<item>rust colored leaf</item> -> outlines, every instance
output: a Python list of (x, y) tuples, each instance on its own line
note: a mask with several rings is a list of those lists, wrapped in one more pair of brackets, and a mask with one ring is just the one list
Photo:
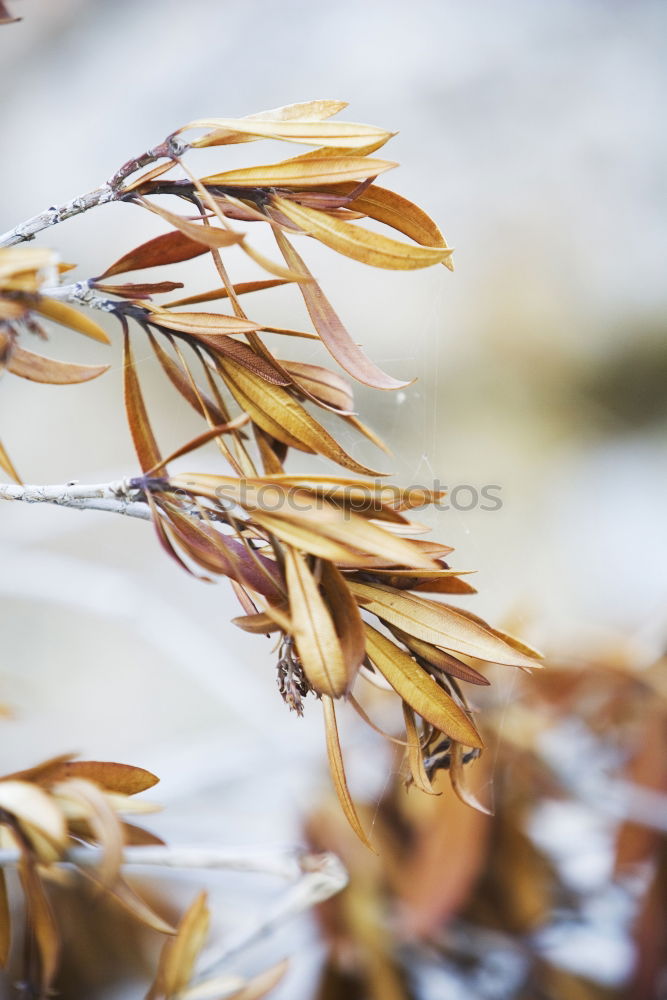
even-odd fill
[[(397, 380), (385, 373), (373, 363), (352, 339), (319, 286), (313, 279), (309, 282), (300, 283), (299, 288), (312, 322), (320, 338), (329, 352), (345, 371), (362, 383), (378, 389), (389, 390), (403, 388), (411, 382)], [(284, 234), (276, 229), (274, 236), (289, 268), (312, 277), (305, 263)]]
[(232, 619), (232, 623), (244, 631), (253, 634), (263, 634), (267, 635), (281, 630), (281, 626), (266, 611), (237, 617)]
[(41, 784), (50, 784), (74, 778), (82, 779), (97, 784), (104, 790), (129, 795), (134, 795), (153, 787), (159, 782), (159, 778), (143, 768), (117, 762), (85, 761), (56, 761), (46, 769), (42, 771), (36, 779)]
[(327, 751), (330, 770), (332, 779), (337, 796), (344, 813), (351, 827), (359, 838), (369, 849), (374, 850), (361, 824), (348, 788), (339, 738), (334, 703), (330, 697), (323, 695), (322, 699), (326, 736)]
[(168, 281), (149, 283), (126, 283), (121, 285), (107, 284), (95, 281), (92, 287), (107, 294), (115, 295), (127, 299), (145, 299), (154, 294), (163, 294), (184, 287), (182, 282), (176, 282)]
[[(178, 458), (190, 453), (223, 434), (232, 432), (238, 430), (248, 422), (247, 415), (242, 415), (234, 420), (218, 425), (213, 426), (206, 431), (192, 439), (188, 442), (170, 454), (160, 465), (166, 465)], [(157, 472), (157, 468), (146, 473), (149, 475)]]
[[(166, 303), (165, 308), (173, 308), (186, 305), (191, 305), (228, 298), (230, 294), (226, 288), (222, 287), (207, 292)], [(234, 294), (238, 296), (287, 284), (292, 284), (288, 280), (279, 278), (237, 283), (233, 285)]]
[(126, 325), (123, 332), (124, 338), (123, 358), (124, 388), (125, 405), (128, 421), (135, 448), (143, 472), (163, 465), (160, 452), (149, 421), (137, 373), (128, 330)]
[(396, 691), (420, 716), (440, 731), (469, 747), (483, 747), (483, 743), (474, 725), (463, 710), (413, 659), (410, 655), (369, 625), (366, 625), (366, 648), (370, 659)]
[(77, 384), (92, 380), (109, 370), (110, 365), (94, 366), (63, 362), (30, 352), (15, 345), (12, 351), (7, 367), (8, 371), (20, 377), (36, 382), (52, 384)]
[(107, 278), (130, 271), (186, 261), (206, 253), (208, 248), (199, 241), (191, 238), (180, 230), (174, 230), (150, 240), (124, 255), (98, 277)]

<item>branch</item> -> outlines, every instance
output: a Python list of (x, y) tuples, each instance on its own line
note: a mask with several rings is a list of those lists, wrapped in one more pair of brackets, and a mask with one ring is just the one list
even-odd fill
[(37, 233), (97, 206), (122, 199), (125, 193), (122, 187), (123, 182), (136, 171), (155, 162), (160, 159), (173, 158), (186, 152), (190, 146), (171, 135), (161, 144), (129, 160), (103, 185), (60, 206), (53, 206), (16, 226), (0, 236), (0, 247), (7, 247), (33, 239)]
[(11, 484), (0, 484), (0, 500), (21, 501), (28, 503), (45, 503), (82, 510), (98, 510), (116, 513), (145, 520), (151, 520), (151, 514), (148, 505), (140, 499), (141, 495), (139, 490), (130, 489), (125, 481), (113, 483), (83, 485), (73, 482), (61, 485), (46, 485), (42, 486)]

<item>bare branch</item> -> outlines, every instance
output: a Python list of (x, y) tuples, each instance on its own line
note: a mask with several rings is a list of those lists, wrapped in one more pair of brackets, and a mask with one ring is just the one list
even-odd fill
[(148, 505), (140, 499), (140, 491), (130, 489), (124, 481), (113, 483), (82, 485), (75, 482), (66, 484), (37, 486), (33, 485), (0, 484), (0, 500), (19, 501), (30, 503), (45, 503), (82, 510), (98, 510), (116, 513), (149, 521), (151, 517)]

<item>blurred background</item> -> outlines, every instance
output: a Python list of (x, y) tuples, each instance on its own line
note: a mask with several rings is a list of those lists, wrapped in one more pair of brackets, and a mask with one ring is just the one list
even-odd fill
[[(643, 752), (649, 763), (662, 738), (658, 721), (649, 753), (639, 737), (647, 690), (659, 719), (665, 688), (652, 664), (663, 654), (666, 626), (667, 365), (664, 207), (667, 142), (659, 124), (666, 84), (664, 3), (647, 0), (504, 0), (306, 3), (251, 0), (15, 0), (10, 7), (23, 21), (0, 31), (3, 155), (0, 159), (0, 230), (101, 184), (122, 163), (194, 118), (245, 114), (295, 101), (331, 96), (351, 102), (343, 117), (399, 130), (385, 153), (402, 164), (382, 182), (424, 206), (456, 249), (456, 271), (386, 272), (351, 263), (309, 240), (304, 255), (354, 337), (391, 375), (419, 380), (398, 394), (356, 389), (359, 413), (391, 444), (394, 456), (379, 463), (404, 485), (438, 483), (452, 491), (452, 508), (423, 517), (455, 551), (451, 564), (478, 572), (466, 607), (535, 641), (570, 678), (564, 685), (517, 681), (507, 668), (494, 675), (492, 743), (479, 794), (499, 810), (512, 799), (510, 750), (517, 742), (551, 773), (564, 743), (575, 775), (588, 759), (599, 782), (574, 810), (544, 781), (522, 792), (524, 805), (546, 794), (552, 811), (526, 808), (515, 826), (532, 834), (556, 871), (569, 844), (573, 892), (601, 899), (596, 912), (558, 925), (558, 902), (543, 903), (539, 933), (557, 924), (558, 962), (607, 990), (622, 990), (638, 961), (631, 931), (641, 893), (612, 889), (618, 828), (631, 807), (624, 798), (610, 819), (603, 790)], [(63, 750), (143, 765), (162, 777), (155, 795), (166, 807), (152, 827), (171, 842), (269, 845), (323, 838), (310, 807), (328, 795), (318, 705), (310, 704), (303, 720), (290, 714), (277, 696), (270, 642), (234, 630), (235, 600), (226, 585), (204, 586), (166, 562), (146, 524), (105, 515), (6, 504), (0, 520), (3, 663), (0, 697), (12, 714), (2, 725), (0, 767), (9, 772)], [(123, 415), (118, 330), (111, 325), (113, 368), (102, 380), (70, 388), (43, 386), (6, 376), (0, 391), (1, 436), (25, 482), (108, 481), (136, 473)], [(433, 929), (462, 908), (455, 903), (427, 921), (431, 950), (421, 951), (391, 922), (393, 886), (383, 886), (380, 924), (413, 945), (404, 963), (414, 998), (581, 996), (570, 983), (520, 995), (522, 970), (507, 961), (474, 985), (433, 940)], [(112, 205), (91, 212), (39, 237), (80, 267), (73, 277), (96, 275), (130, 248), (164, 230), (156, 218), (128, 205)], [(292, 969), (276, 1000), (313, 998), (328, 945), (312, 921), (292, 922), (248, 962), (291, 953)], [(352, 786), (379, 825), (397, 764), (381, 740), (343, 717)], [(141, 370), (160, 439), (168, 451), (199, 429), (146, 355)], [(220, 930), (253, 918), (277, 888), (249, 875), (213, 894)], [(287, 286), (257, 296), (253, 317), (300, 328), (306, 321), (297, 293)], [(196, 167), (220, 169), (294, 154), (265, 144), (202, 152)], [(607, 672), (631, 672), (633, 726), (594, 713), (612, 690)], [(110, 351), (54, 327), (50, 351), (63, 359), (108, 363)], [(181, 269), (192, 293), (217, 284), (204, 257)], [(556, 750), (513, 714), (517, 703), (555, 730)], [(93, 995), (108, 999), (139, 995), (107, 970)], [(657, 793), (641, 815), (656, 832), (667, 827), (665, 799)], [(360, 459), (378, 463), (372, 445), (344, 432), (341, 442)], [(182, 471), (216, 469), (215, 452), (205, 450), (180, 462)], [(228, 259), (234, 281), (258, 276), (248, 259), (232, 250)], [(494, 511), (470, 502), (491, 484), (503, 505)], [(530, 945), (542, 959), (557, 947), (530, 927)], [(574, 696), (592, 661), (600, 688)], [(327, 364), (327, 352), (304, 341), (301, 358)], [(401, 993), (337, 992), (324, 995), (393, 1000)], [(467, 886), (472, 887), (485, 862), (476, 859)], [(437, 862), (456, 866), (454, 847)], [(291, 471), (310, 467), (292, 454)]]

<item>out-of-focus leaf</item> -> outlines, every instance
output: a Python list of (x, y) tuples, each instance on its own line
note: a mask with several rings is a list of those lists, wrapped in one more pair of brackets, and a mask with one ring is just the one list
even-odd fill
[(15, 345), (12, 351), (7, 367), (8, 371), (20, 377), (36, 382), (54, 384), (76, 384), (86, 382), (98, 377), (110, 369), (110, 365), (94, 366), (63, 362), (30, 352)]
[[(117, 901), (124, 909), (146, 926), (163, 934), (168, 934), (172, 935), (176, 933), (176, 929), (148, 906), (123, 879), (119, 878), (114, 884), (106, 889), (107, 894)], [(102, 887), (93, 870), (86, 868), (81, 868), (81, 873), (97, 886)]]
[[(207, 292), (166, 303), (164, 308), (173, 308), (186, 305), (191, 305), (228, 298), (230, 294), (226, 288), (221, 287)], [(233, 285), (234, 294), (238, 296), (291, 283), (285, 279), (274, 278), (255, 281), (237, 283)]]
[(66, 758), (57, 758), (22, 772), (18, 772), (12, 776), (20, 780), (32, 781), (45, 786), (72, 778), (78, 778), (93, 782), (108, 791), (131, 795), (147, 790), (157, 784), (159, 780), (155, 775), (143, 768), (116, 762), (84, 761), (72, 760)]
[(0, 808), (15, 816), (21, 825), (37, 831), (57, 850), (62, 850), (66, 842), (66, 829), (64, 817), (50, 796), (34, 785), (24, 781), (14, 779), (0, 781)]
[(361, 824), (348, 788), (340, 744), (334, 704), (333, 699), (323, 694), (322, 699), (326, 737), (327, 751), (330, 770), (335, 790), (344, 813), (350, 825), (361, 841), (370, 849), (374, 850)]
[(405, 592), (398, 592), (382, 585), (370, 585), (349, 581), (350, 588), (365, 609), (406, 632), (427, 642), (492, 662), (531, 668), (540, 665), (503, 641), (487, 626), (471, 620), (458, 609)]
[(9, 955), (11, 943), (11, 917), (8, 902), (4, 870), (0, 867), (0, 968), (5, 968)]
[(269, 634), (281, 630), (281, 626), (266, 611), (253, 614), (232, 618), (232, 623), (244, 631), (253, 634)]
[(102, 858), (95, 868), (98, 881), (105, 887), (112, 885), (118, 877), (122, 861), (123, 847), (122, 826), (103, 791), (92, 781), (79, 777), (73, 777), (54, 786), (52, 791), (60, 807), (64, 809), (65, 815), (69, 815), (69, 809), (73, 805), (75, 818), (77, 806), (81, 808), (95, 840), (102, 850)]
[(370, 626), (366, 624), (366, 649), (371, 660), (400, 696), (424, 719), (440, 731), (469, 747), (483, 748), (483, 743), (475, 727), (464, 711), (435, 682), (404, 650), (400, 649), (389, 639)]
[(209, 186), (236, 187), (244, 188), (253, 187), (276, 187), (297, 188), (340, 183), (347, 181), (364, 181), (398, 165), (393, 162), (365, 157), (324, 157), (302, 160), (298, 158), (274, 164), (229, 171), (202, 178), (202, 183)]
[(88, 316), (75, 309), (66, 303), (45, 297), (41, 297), (31, 308), (47, 318), (93, 339), (106, 344), (110, 343), (109, 337), (103, 329)]
[(100, 278), (107, 278), (134, 270), (186, 261), (206, 253), (208, 249), (201, 241), (193, 239), (180, 230), (174, 230), (150, 240), (126, 254), (104, 271)]
[(293, 223), (307, 233), (343, 255), (372, 266), (395, 270), (411, 270), (430, 266), (444, 261), (454, 252), (448, 248), (406, 244), (332, 217), (326, 213), (300, 205), (293, 201), (273, 195), (272, 204)]
[[(352, 339), (317, 283), (313, 280), (298, 284), (312, 322), (326, 348), (343, 369), (359, 381), (374, 388), (389, 390), (404, 388), (409, 382), (397, 380), (388, 375), (375, 365)], [(274, 236), (289, 268), (312, 277), (303, 260), (283, 233), (276, 229)]]
[(281, 387), (268, 384), (253, 372), (249, 371), (230, 359), (226, 359), (222, 364), (224, 378), (238, 403), (250, 415), (251, 419), (271, 435), (289, 446), (302, 451), (321, 454), (339, 464), (356, 472), (374, 476), (383, 474), (370, 469), (353, 459), (309, 413)]
[(175, 997), (187, 986), (191, 978), (196, 960), (205, 943), (209, 931), (210, 917), (206, 893), (201, 891), (186, 912), (178, 925), (176, 936), (168, 940), (162, 949), (155, 981), (145, 1000), (159, 1000)]
[(26, 901), (29, 924), (35, 939), (39, 956), (41, 996), (47, 996), (57, 971), (60, 947), (57, 926), (41, 881), (34, 867), (23, 858), (19, 863), (18, 870)]
[(139, 203), (153, 213), (158, 215), (183, 234), (200, 244), (207, 249), (220, 248), (242, 243), (244, 238), (242, 233), (237, 233), (230, 229), (224, 229), (208, 225), (204, 225), (190, 221), (179, 215), (168, 211), (141, 197)]
[(482, 804), (468, 788), (466, 782), (465, 768), (463, 762), (463, 748), (459, 742), (453, 744), (451, 751), (451, 758), (450, 771), (451, 783), (455, 793), (462, 802), (480, 812), (486, 815), (492, 815), (492, 811)]
[(321, 366), (307, 363), (288, 361), (281, 361), (282, 366), (294, 379), (296, 385), (305, 388), (311, 396), (316, 398), (333, 410), (348, 413), (353, 410), (354, 402), (351, 387), (341, 376)]
[(285, 567), (293, 635), (300, 661), (309, 682), (318, 694), (325, 694), (335, 698), (347, 692), (355, 673), (348, 670), (330, 612), (320, 593), (319, 588), (305, 559), (296, 549), (288, 545), (285, 549)]
[(143, 472), (162, 465), (160, 452), (150, 424), (136, 370), (128, 329), (125, 327), (123, 332), (124, 336), (123, 364), (124, 380), (124, 397), (128, 421), (136, 452)]
[(1, 441), (0, 442), (0, 468), (11, 478), (17, 483), (22, 482), (10, 458)]

